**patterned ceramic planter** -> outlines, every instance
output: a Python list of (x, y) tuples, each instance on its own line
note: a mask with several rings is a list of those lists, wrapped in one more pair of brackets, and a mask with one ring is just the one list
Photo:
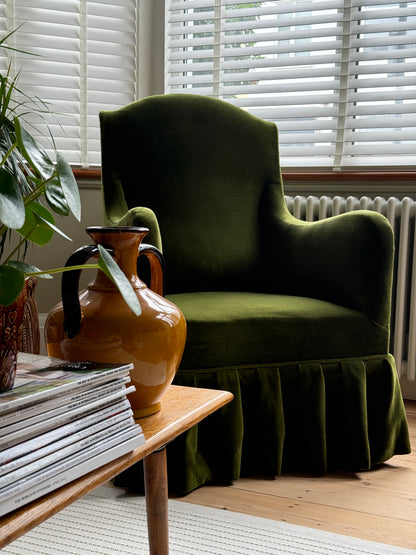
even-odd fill
[(23, 321), (27, 291), (27, 283), (25, 286), (16, 301), (7, 306), (0, 305), (0, 392), (9, 390), (13, 388), (16, 374), (17, 362), (17, 355), (20, 348)]

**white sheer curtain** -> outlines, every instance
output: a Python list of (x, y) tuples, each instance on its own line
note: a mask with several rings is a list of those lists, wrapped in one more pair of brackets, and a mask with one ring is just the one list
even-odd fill
[[(137, 12), (136, 0), (7, 0), (0, 3), (0, 35), (4, 36), (9, 32), (20, 27), (6, 44), (30, 53), (14, 52), (0, 48), (0, 68), (3, 74), (11, 62), (14, 71), (20, 71), (18, 87), (31, 97), (41, 99), (55, 115), (47, 118), (58, 148), (72, 165), (83, 167), (88, 167), (100, 164), (100, 147), (98, 111), (118, 108), (136, 99), (137, 79), (136, 75)], [(33, 134), (47, 135), (47, 130), (38, 116), (34, 121)]]
[(276, 122), (280, 133), (280, 153), (283, 166), (289, 168), (363, 169), (376, 168), (416, 168), (416, 1), (393, 2), (389, 0), (290, 0), (244, 2), (240, 0), (166, 0), (166, 39), (165, 92), (195, 93), (219, 97), (244, 108), (257, 116)]

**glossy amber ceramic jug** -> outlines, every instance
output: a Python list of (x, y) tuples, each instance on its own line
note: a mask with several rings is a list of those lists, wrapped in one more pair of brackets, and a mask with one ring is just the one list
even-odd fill
[[(82, 247), (71, 256), (66, 265), (83, 264), (98, 252), (98, 243), (109, 249), (132, 285), (140, 302), (142, 313), (138, 317), (132, 312), (113, 283), (100, 269), (95, 278), (78, 296), (80, 271), (64, 272), (62, 280), (62, 302), (55, 306), (48, 315), (45, 325), (45, 337), (49, 356), (75, 361), (90, 360), (99, 362), (134, 363), (134, 368), (131, 372), (131, 380), (136, 389), (129, 397), (135, 417), (147, 416), (159, 410), (162, 396), (173, 380), (183, 354), (186, 337), (186, 325), (184, 317), (178, 307), (163, 297), (163, 272), (161, 254), (155, 247), (140, 244), (148, 232), (147, 228), (129, 227), (88, 227), (87, 231), (96, 244)], [(137, 259), (140, 253), (149, 259), (151, 271), (151, 288), (138, 278), (137, 271)]]

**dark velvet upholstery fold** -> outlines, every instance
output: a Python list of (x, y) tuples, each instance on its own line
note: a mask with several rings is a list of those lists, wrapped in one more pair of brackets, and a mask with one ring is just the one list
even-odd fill
[[(213, 481), (223, 483), (231, 482), (241, 476), (258, 475), (270, 476), (296, 471), (319, 475), (331, 470), (368, 470), (396, 455), (409, 452), (409, 442), (406, 418), (401, 397), (397, 389), (397, 376), (393, 356), (387, 355), (336, 361), (307, 361), (300, 363), (282, 363), (255, 367), (221, 368), (179, 372), (175, 380), (178, 385), (227, 389), (236, 395), (232, 403), (167, 446), (171, 489), (177, 492), (186, 493), (205, 483)], [(128, 486), (133, 490), (142, 491), (142, 475), (136, 466), (118, 477), (116, 483), (121, 486)]]
[[(394, 359), (388, 352), (389, 343), (393, 261), (393, 232), (386, 218), (375, 212), (357, 211), (315, 222), (303, 222), (292, 217), (285, 204), (278, 155), (278, 128), (226, 102), (196, 95), (179, 94), (145, 98), (119, 110), (100, 114), (101, 129), (104, 223), (112, 225), (132, 225), (149, 227), (148, 242), (163, 250), (167, 270), (165, 287), (168, 298), (178, 305), (187, 319), (188, 335), (183, 358), (174, 382), (181, 385), (226, 389), (234, 393), (234, 401), (168, 446), (169, 487), (182, 494), (210, 481), (226, 483), (246, 474), (276, 475), (288, 471), (323, 473), (330, 469), (366, 469), (410, 449), (406, 419)], [(134, 467), (117, 479), (118, 484), (142, 490), (141, 467)]]

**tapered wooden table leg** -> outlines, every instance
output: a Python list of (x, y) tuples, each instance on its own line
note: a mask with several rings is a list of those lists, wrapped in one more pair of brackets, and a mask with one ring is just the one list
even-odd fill
[(150, 555), (168, 555), (169, 551), (168, 520), (168, 489), (167, 476), (166, 449), (164, 448), (150, 454), (144, 458), (144, 471), (148, 532)]

